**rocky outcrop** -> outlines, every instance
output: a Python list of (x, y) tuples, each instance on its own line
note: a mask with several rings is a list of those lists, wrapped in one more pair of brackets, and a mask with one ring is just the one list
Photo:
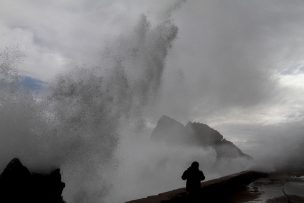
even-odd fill
[(177, 121), (167, 116), (162, 116), (159, 120), (155, 128), (152, 133), (151, 138), (157, 141), (163, 141), (172, 144), (186, 145), (208, 147), (212, 147), (216, 152), (218, 159), (225, 158), (233, 158), (242, 157), (251, 158), (244, 153), (235, 145), (231, 142), (227, 140), (217, 131), (205, 124), (196, 122), (190, 122), (185, 126)]
[(51, 172), (47, 174), (35, 173), (31, 172), (23, 165), (19, 159), (15, 158), (9, 163), (0, 176), (0, 202), (21, 203), (19, 202), (44, 203), (64, 203), (62, 196), (62, 192), (65, 185), (61, 180), (60, 169), (56, 169)]
[(153, 140), (160, 141), (164, 141), (173, 144), (187, 144), (191, 143), (191, 141), (187, 135), (188, 134), (186, 129), (184, 125), (173, 119), (167, 116), (162, 116), (159, 120), (157, 124), (152, 133), (151, 138)]

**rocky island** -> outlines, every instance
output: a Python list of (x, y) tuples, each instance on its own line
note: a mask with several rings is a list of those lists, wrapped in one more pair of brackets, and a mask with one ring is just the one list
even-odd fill
[(171, 144), (178, 145), (198, 146), (205, 147), (210, 147), (214, 149), (217, 155), (217, 159), (230, 158), (236, 158), (241, 157), (251, 159), (251, 157), (240, 150), (235, 144), (228, 140), (224, 138), (224, 136), (214, 129), (205, 124), (197, 122), (189, 122), (185, 125), (167, 116), (162, 116), (157, 123), (157, 124), (152, 133), (151, 138), (152, 140), (164, 142)]

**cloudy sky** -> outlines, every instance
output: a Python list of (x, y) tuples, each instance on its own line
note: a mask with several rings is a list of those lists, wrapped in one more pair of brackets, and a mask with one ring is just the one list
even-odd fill
[[(16, 96), (0, 87), (0, 112), (0, 145), (1, 168), (16, 154), (35, 167), (43, 162), (49, 165), (55, 158), (60, 164), (66, 186), (63, 196), (68, 200), (80, 198), (79, 202), (88, 202), (82, 190), (99, 199), (104, 187), (101, 171), (110, 179), (110, 183), (116, 186), (110, 196), (122, 200), (133, 199), (136, 191), (140, 196), (167, 190), (183, 184), (177, 177), (189, 159), (200, 157), (205, 168), (209, 167), (208, 175), (215, 171), (212, 166), (214, 153), (197, 149), (170, 148), (153, 144), (144, 139), (151, 134), (139, 132), (137, 120), (152, 128), (160, 117), (165, 114), (181, 122), (196, 121), (205, 123), (218, 130), (226, 137), (265, 166), (290, 164), (290, 156), (300, 158), (303, 162), (304, 94), (304, 0), (110, 0), (0, 0), (0, 81), (7, 63), (24, 77), (22, 84), (37, 90), (41, 84), (45, 85), (46, 98), (40, 102), (24, 95)], [(111, 144), (116, 142), (116, 129), (121, 137), (114, 152), (121, 164), (115, 173), (112, 165), (106, 166), (103, 157), (114, 150)], [(123, 123), (115, 122), (132, 112), (130, 119)], [(164, 155), (170, 157), (172, 161), (163, 162)], [(144, 182), (139, 174), (144, 174), (148, 181)], [(40, 139), (40, 134), (46, 134), (46, 139)], [(142, 186), (138, 192), (138, 183)]]
[(289, 135), (299, 134), (304, 115), (304, 2), (300, 0), (253, 0), (249, 1), (237, 0), (190, 0), (186, 1), (170, 0), (70, 0), (60, 1), (16, 0), (1, 0), (0, 5), (0, 49), (15, 49), (21, 52), (23, 56), (17, 67), (23, 74), (47, 83), (52, 81), (59, 74), (78, 66), (93, 66), (102, 63), (100, 56), (111, 42), (122, 34), (130, 31), (138, 21), (141, 15), (146, 15), (152, 25), (170, 19), (178, 28), (178, 35), (168, 55), (164, 74), (162, 78), (162, 88), (155, 117), (166, 114), (182, 122), (190, 120), (205, 122), (218, 129), (231, 139), (241, 144), (247, 143), (250, 138), (264, 137), (265, 132), (270, 136), (284, 132), (267, 130), (273, 128), (284, 126)]

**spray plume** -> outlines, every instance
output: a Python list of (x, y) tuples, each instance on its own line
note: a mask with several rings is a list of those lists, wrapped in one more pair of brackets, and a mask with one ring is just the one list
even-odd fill
[(1, 138), (5, 144), (1, 147), (2, 155), (6, 158), (2, 165), (12, 157), (17, 156), (32, 168), (43, 170), (48, 167), (61, 166), (64, 179), (67, 184), (64, 195), (68, 202), (98, 202), (102, 201), (109, 187), (103, 176), (113, 157), (113, 153), (120, 138), (118, 129), (122, 126), (121, 122), (128, 123), (142, 123), (142, 118), (145, 106), (152, 104), (157, 96), (168, 50), (177, 34), (177, 28), (170, 21), (166, 21), (156, 26), (152, 26), (144, 15), (142, 16), (134, 30), (131, 34), (122, 36), (101, 54), (103, 65), (92, 67), (85, 67), (77, 68), (57, 78), (55, 82), (49, 85), (48, 92), (44, 95), (35, 95), (20, 86), (20, 82), (11, 71), (15, 60), (7, 57), (2, 61), (1, 68), (3, 79), (1, 83), (11, 87), (8, 81), (16, 86), (15, 90), (1, 88), (2, 99), (0, 103), (1, 119)]

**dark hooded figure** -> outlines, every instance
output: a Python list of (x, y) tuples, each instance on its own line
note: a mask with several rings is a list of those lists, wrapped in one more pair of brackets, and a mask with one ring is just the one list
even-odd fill
[(193, 192), (198, 192), (200, 189), (201, 185), (201, 181), (202, 181), (206, 178), (201, 170), (199, 170), (199, 163), (195, 161), (194, 161), (188, 169), (183, 173), (182, 178), (183, 180), (187, 180), (186, 185), (186, 189), (187, 191), (192, 193)]

